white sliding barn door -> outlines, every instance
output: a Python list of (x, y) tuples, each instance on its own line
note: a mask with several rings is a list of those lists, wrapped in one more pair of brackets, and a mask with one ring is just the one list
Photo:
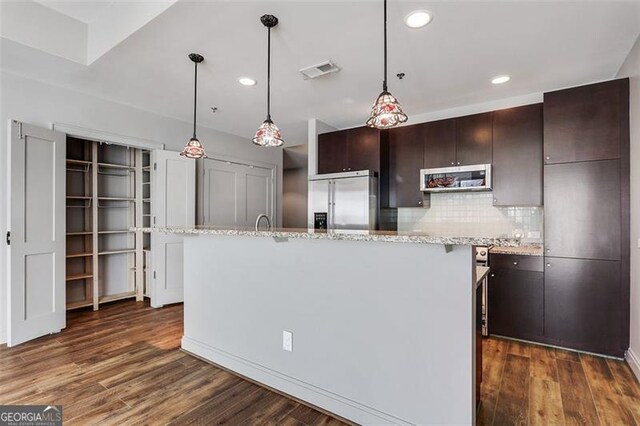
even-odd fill
[[(153, 169), (153, 211), (152, 226), (159, 227), (195, 227), (195, 196), (196, 192), (195, 173), (195, 161), (181, 156), (176, 152), (156, 150), (152, 154)], [(183, 302), (184, 279), (183, 275), (183, 236), (175, 233), (151, 233), (151, 265), (154, 273), (153, 288), (151, 295), (151, 306), (160, 307), (166, 304)]]
[(11, 121), (9, 166), (10, 170), (10, 207), (9, 228), (10, 234), (8, 280), (8, 345), (13, 346), (44, 335), (58, 332), (66, 326), (65, 281), (65, 180), (66, 134)]
[(274, 206), (273, 169), (234, 162), (211, 159), (205, 159), (203, 163), (203, 216), (202, 221), (203, 225), (223, 226), (253, 227), (257, 218), (260, 214), (266, 214), (270, 219), (272, 224), (275, 225), (273, 212)]

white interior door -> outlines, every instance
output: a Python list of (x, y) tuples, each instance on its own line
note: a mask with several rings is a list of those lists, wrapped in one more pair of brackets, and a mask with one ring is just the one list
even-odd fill
[(66, 134), (12, 121), (11, 122), (9, 166), (10, 172), (10, 203), (9, 226), (10, 234), (8, 280), (8, 345), (13, 346), (44, 335), (58, 332), (66, 326), (65, 291), (65, 178)]
[(245, 221), (240, 219), (243, 209), (242, 181), (243, 181), (244, 170), (237, 164), (210, 159), (205, 159), (203, 162), (204, 175), (203, 186), (203, 224), (213, 226), (237, 226)]
[(275, 224), (273, 213), (273, 187), (272, 170), (259, 167), (246, 167), (245, 176), (245, 189), (246, 196), (245, 209), (245, 226), (255, 226), (256, 218), (262, 214), (266, 214), (269, 218), (271, 224)]
[(274, 200), (273, 169), (252, 165), (213, 159), (205, 159), (203, 165), (203, 193), (202, 224), (212, 226), (253, 227), (259, 214), (267, 214), (274, 225)]
[[(181, 156), (176, 152), (156, 150), (153, 154), (153, 167), (152, 182), (154, 187), (153, 192), (153, 211), (152, 226), (161, 227), (195, 227), (195, 196), (196, 192), (195, 175), (195, 161)], [(183, 278), (183, 235), (172, 233), (153, 233), (151, 237), (151, 244), (152, 268), (154, 273), (153, 288), (151, 295), (151, 306), (160, 307), (166, 304), (182, 302), (184, 285)]]

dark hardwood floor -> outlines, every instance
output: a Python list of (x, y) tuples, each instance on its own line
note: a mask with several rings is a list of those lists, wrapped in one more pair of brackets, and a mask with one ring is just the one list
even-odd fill
[(478, 425), (640, 425), (640, 385), (629, 367), (625, 362), (535, 345), (495, 338), (484, 339), (483, 358), (482, 404), (478, 418)]
[[(182, 327), (182, 305), (175, 305), (156, 310), (141, 302), (126, 301), (107, 305), (95, 312), (88, 310), (69, 312), (66, 330), (56, 335), (47, 336), (14, 348), (0, 347), (0, 404), (62, 404), (65, 424), (175, 424), (222, 424), (339, 425), (343, 422), (202, 361), (179, 350)], [(588, 425), (640, 425), (640, 385), (626, 363), (612, 360), (500, 339), (492, 338), (484, 340), (482, 402), (477, 424), (505, 425), (514, 424), (547, 425), (577, 424)]]
[(219, 424), (338, 425), (344, 424), (336, 419), (200, 360), (179, 350), (182, 333), (182, 304), (153, 310), (146, 302), (125, 301), (106, 305), (98, 311), (82, 310), (69, 312), (66, 329), (58, 334), (41, 338), (14, 348), (0, 347), (0, 404), (63, 404), (63, 422), (70, 425), (107, 424), (119, 425), (140, 424), (158, 425), (167, 424), (183, 425), (192, 424), (210, 425)]

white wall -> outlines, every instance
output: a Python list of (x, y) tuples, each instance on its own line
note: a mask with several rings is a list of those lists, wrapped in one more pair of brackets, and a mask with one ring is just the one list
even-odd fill
[[(128, 106), (104, 100), (85, 94), (68, 90), (1, 71), (0, 76), (0, 235), (5, 236), (8, 226), (6, 190), (8, 183), (6, 172), (8, 134), (7, 123), (12, 119), (48, 128), (52, 122), (63, 123), (115, 134), (154, 141), (165, 145), (166, 149), (178, 151), (190, 137), (192, 132), (190, 123), (150, 113)], [(282, 221), (281, 195), (282, 181), (282, 150), (275, 148), (266, 149), (255, 146), (247, 139), (206, 128), (199, 128), (198, 137), (204, 145), (209, 155), (218, 154), (275, 164), (278, 172), (276, 184), (276, 213), (278, 226)], [(3, 241), (0, 245), (0, 342), (6, 342), (6, 246)]]
[(630, 301), (631, 305), (630, 320), (630, 347), (628, 359), (636, 375), (640, 380), (640, 249), (638, 245), (640, 241), (640, 37), (639, 37), (619, 71), (617, 77), (630, 77), (630, 188), (631, 196), (630, 201), (631, 213), (631, 294)]

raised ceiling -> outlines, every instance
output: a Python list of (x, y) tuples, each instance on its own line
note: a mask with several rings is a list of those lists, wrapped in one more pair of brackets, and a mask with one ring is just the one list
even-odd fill
[[(186, 55), (195, 51), (206, 56), (199, 73), (199, 124), (250, 138), (265, 116), (266, 33), (258, 18), (266, 12), (277, 15), (281, 23), (272, 33), (272, 115), (290, 146), (306, 142), (306, 122), (313, 117), (339, 128), (363, 125), (382, 84), (382, 1), (178, 1), (87, 67), (6, 39), (2, 45), (2, 67), (6, 70), (187, 121), (191, 120), (192, 66)], [(410, 117), (450, 108), (535, 93), (613, 78), (640, 32), (640, 2), (521, 2), (414, 2), (389, 1), (389, 64), (390, 88)], [(329, 59), (336, 63), (342, 71), (313, 80), (304, 80), (297, 70)], [(434, 14), (433, 22), (423, 29), (407, 29), (402, 20), (414, 9), (428, 9)], [(93, 14), (82, 5), (62, 13), (91, 21)], [(509, 73), (513, 80), (497, 87), (490, 83), (492, 76)], [(251, 76), (259, 82), (252, 88), (236, 83), (239, 76)], [(394, 77), (399, 71), (407, 75), (402, 81)], [(219, 107), (214, 115), (208, 107)]]

